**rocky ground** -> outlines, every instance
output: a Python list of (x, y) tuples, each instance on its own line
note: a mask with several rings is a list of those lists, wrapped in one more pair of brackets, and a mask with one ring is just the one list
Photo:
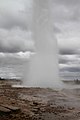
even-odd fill
[(15, 83), (8, 80), (0, 80), (0, 120), (80, 120), (80, 89), (65, 89), (57, 91), (58, 90), (54, 90), (47, 88), (22, 88), (12, 87), (11, 84)]

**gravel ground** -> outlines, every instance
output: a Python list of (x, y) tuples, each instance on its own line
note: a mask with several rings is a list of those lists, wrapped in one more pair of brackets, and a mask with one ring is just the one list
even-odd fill
[(9, 113), (5, 113), (4, 111), (2, 114), (0, 110), (0, 120), (80, 120), (80, 89), (68, 89), (60, 90), (58, 91), (47, 88), (21, 88), (11, 87), (9, 81), (5, 80), (6, 81), (1, 80), (0, 83), (0, 106), (4, 106), (5, 107), (6, 105), (10, 107), (10, 106), (19, 108), (19, 111), (12, 111)]

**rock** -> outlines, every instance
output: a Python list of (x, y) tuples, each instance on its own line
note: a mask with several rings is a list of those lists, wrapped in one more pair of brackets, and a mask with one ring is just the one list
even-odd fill
[(38, 113), (38, 110), (34, 108), (33, 107), (32, 112), (37, 113)]
[(7, 84), (2, 84), (1, 83), (0, 88), (11, 88), (11, 85)]
[(11, 111), (15, 112), (19, 112), (20, 110), (20, 108), (9, 105), (0, 105), (3, 107), (10, 110)]
[(33, 100), (33, 103), (36, 107), (39, 103), (35, 101), (34, 102)]
[(40, 108), (41, 113), (42, 112), (45, 112), (45, 108)]
[(6, 108), (2, 106), (0, 106), (0, 115), (5, 114), (7, 114), (11, 112), (11, 110)]

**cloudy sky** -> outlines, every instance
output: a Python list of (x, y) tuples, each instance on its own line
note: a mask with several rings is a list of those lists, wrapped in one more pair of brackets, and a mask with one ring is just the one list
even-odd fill
[[(52, 8), (54, 21), (54, 32), (56, 37), (58, 41), (59, 49), (59, 58), (60, 74), (63, 76), (80, 76), (80, 0), (53, 0)], [(0, 53), (1, 51), (0, 55), (2, 55), (6, 53), (12, 54), (16, 54), (20, 52), (20, 53), (28, 51), (33, 51), (34, 47), (34, 43), (32, 39), (30, 29), (29, 29), (31, 26), (31, 17), (32, 5), (32, 1), (30, 0), (0, 0)]]

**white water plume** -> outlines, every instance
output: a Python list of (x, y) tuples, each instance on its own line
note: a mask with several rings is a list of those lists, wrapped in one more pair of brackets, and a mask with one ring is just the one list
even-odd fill
[(33, 34), (33, 38), (35, 42), (36, 50), (36, 54), (33, 55), (30, 60), (28, 66), (29, 68), (26, 73), (24, 82), (25, 85), (31, 87), (46, 87), (55, 88), (59, 88), (61, 87), (61, 83), (59, 79), (58, 70), (58, 50), (57, 41), (54, 34), (53, 26), (53, 22), (51, 8), (52, 0), (34, 0), (33, 11), (33, 22), (32, 26), (33, 26), (32, 30)]

